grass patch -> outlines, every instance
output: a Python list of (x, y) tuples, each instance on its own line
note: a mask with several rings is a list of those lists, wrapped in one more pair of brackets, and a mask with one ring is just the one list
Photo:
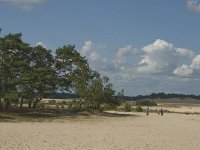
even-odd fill
[(5, 114), (0, 113), (0, 122), (9, 122), (14, 120), (15, 118), (12, 117), (12, 116)]
[(4, 112), (0, 112), (0, 122), (36, 122), (50, 122), (60, 120), (77, 118), (82, 116), (86, 116), (90, 114), (88, 114), (83, 112), (71, 112), (64, 110), (52, 110), (48, 109), (50, 110), (35, 109), (37, 110), (31, 109), (26, 109), (22, 110), (11, 110)]

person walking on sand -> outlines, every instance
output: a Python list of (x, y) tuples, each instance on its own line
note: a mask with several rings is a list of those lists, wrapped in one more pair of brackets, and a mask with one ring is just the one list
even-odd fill
[(163, 116), (164, 112), (163, 108), (162, 107), (161, 105), (160, 112), (161, 116)]
[(148, 117), (149, 113), (149, 106), (147, 106), (146, 109), (146, 114)]
[(162, 114), (161, 113), (161, 106), (159, 106), (158, 109), (158, 115)]

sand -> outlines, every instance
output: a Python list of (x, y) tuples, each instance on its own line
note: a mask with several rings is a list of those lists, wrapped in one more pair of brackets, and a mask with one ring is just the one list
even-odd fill
[[(170, 112), (185, 113), (199, 113), (200, 115), (200, 105), (198, 104), (187, 104), (181, 103), (183, 104), (168, 103), (166, 107), (165, 105), (167, 104), (161, 104), (163, 103), (159, 104), (160, 105), (162, 105), (164, 110), (170, 111)], [(152, 110), (156, 110), (159, 108), (157, 107), (151, 107)], [(144, 108), (145, 110), (145, 107)]]
[(75, 150), (150, 150), (200, 150), (200, 115), (170, 114), (164, 114), (164, 116), (160, 116), (154, 112), (147, 116), (143, 113), (138, 113), (132, 112), (131, 116), (123, 117), (116, 117), (98, 116), (94, 115), (86, 118), (79, 117), (75, 119), (71, 119), (67, 118), (62, 120), (58, 120), (51, 122), (38, 122), (0, 123), (0, 149), (3, 150)]

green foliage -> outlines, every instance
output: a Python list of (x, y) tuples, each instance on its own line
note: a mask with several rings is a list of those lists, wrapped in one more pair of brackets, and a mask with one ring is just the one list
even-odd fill
[(57, 105), (56, 103), (56, 109), (59, 109), (60, 108), (58, 103)]
[(56, 51), (55, 61), (55, 65), (58, 75), (57, 84), (60, 88), (60, 89), (64, 91), (69, 91), (67, 90), (72, 89), (75, 91), (84, 92), (84, 91), (79, 90), (82, 89), (84, 85), (83, 83), (87, 82), (87, 81), (89, 77), (89, 66), (86, 59), (79, 54), (75, 48), (75, 46), (73, 45), (68, 45), (66, 46), (61, 47), (63, 48), (58, 48)]
[(50, 100), (48, 103), (48, 105), (56, 105), (56, 100)]
[(47, 106), (43, 103), (38, 103), (37, 108), (38, 109), (45, 109), (46, 107)]
[(111, 110), (115, 109), (115, 105), (104, 103), (105, 104), (101, 104), (100, 107), (100, 108), (102, 111), (107, 110)]
[(64, 109), (65, 107), (64, 103), (63, 105), (62, 103), (61, 108)]
[(141, 106), (139, 105), (137, 105), (136, 108), (136, 112), (143, 112), (143, 110)]
[(107, 77), (101, 77), (99, 73), (95, 71), (90, 70), (90, 77), (86, 83), (80, 83), (80, 85), (77, 91), (81, 97), (82, 97), (89, 103), (93, 105), (96, 105), (98, 110), (100, 108), (99, 106), (104, 103), (113, 104), (117, 104), (117, 102), (114, 95), (115, 91), (111, 88), (113, 88), (113, 86), (110, 82), (109, 84), (109, 78)]
[(97, 110), (101, 112), (102, 111), (107, 110), (111, 110), (115, 108), (115, 106), (113, 105), (104, 103), (100, 105), (98, 105), (94, 103), (92, 104), (93, 103), (89, 103), (85, 101), (71, 101), (73, 102), (69, 102), (68, 105), (68, 110), (75, 112), (84, 111), (91, 111), (89, 112), (95, 111)]
[[(87, 110), (88, 108), (95, 109), (100, 109), (105, 107), (102, 104), (118, 105), (120, 102), (115, 96), (115, 91), (113, 90), (113, 86), (109, 81), (109, 77), (102, 77), (98, 72), (91, 70), (88, 63), (86, 59), (80, 55), (80, 53), (76, 50), (74, 45), (66, 45), (56, 50), (55, 58), (52, 54), (51, 51), (39, 45), (37, 46), (31, 46), (23, 41), (21, 32), (16, 34), (10, 34), (6, 35), (0, 39), (0, 101), (6, 99), (7, 104), (11, 104), (13, 99), (23, 99), (27, 101), (29, 106), (34, 108), (41, 108), (43, 104), (41, 104), (37, 107), (37, 105), (41, 100), (57, 90), (70, 93), (73, 92), (85, 100), (86, 103), (79, 102), (73, 103), (68, 106), (71, 109), (78, 111), (83, 109)], [(66, 103), (64, 102), (62, 102), (61, 106), (63, 109)], [(49, 104), (55, 104), (54, 100), (53, 102), (49, 102)], [(125, 91), (121, 91), (122, 96)], [(25, 101), (21, 101), (22, 103)]]
[(136, 101), (136, 105), (147, 106), (157, 106), (156, 102), (152, 101), (154, 100), (150, 100), (144, 99), (146, 100), (138, 100)]
[(153, 93), (149, 95), (146, 95), (142, 96), (144, 95), (139, 95), (135, 97), (131, 97), (131, 99), (139, 99), (137, 100), (141, 99), (139, 100), (144, 99), (165, 99), (178, 98), (182, 99), (190, 97), (191, 98), (192, 98), (200, 100), (200, 96), (196, 95), (192, 95), (178, 94), (173, 93), (169, 94), (167, 94), (162, 92), (160, 93)]
[(67, 105), (67, 102), (63, 100), (61, 103), (63, 105)]
[(131, 104), (130, 104), (126, 102), (124, 104), (124, 109), (126, 112), (130, 112), (131, 110)]

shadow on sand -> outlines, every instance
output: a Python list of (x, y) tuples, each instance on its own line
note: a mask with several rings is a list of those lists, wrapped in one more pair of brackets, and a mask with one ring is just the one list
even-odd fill
[(104, 113), (100, 113), (98, 114), (104, 116), (109, 117), (139, 117), (139, 115), (135, 114), (119, 113), (111, 112), (102, 112)]
[(72, 112), (67, 110), (55, 109), (34, 109), (24, 108), (22, 109), (12, 109), (5, 111), (0, 111), (0, 122), (50, 122), (59, 119), (74, 119), (78, 118), (85, 119), (90, 119), (91, 117), (91, 116), (108, 117), (135, 117), (139, 115), (131, 114), (120, 113), (110, 112)]

